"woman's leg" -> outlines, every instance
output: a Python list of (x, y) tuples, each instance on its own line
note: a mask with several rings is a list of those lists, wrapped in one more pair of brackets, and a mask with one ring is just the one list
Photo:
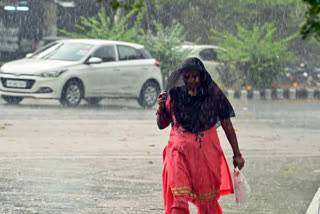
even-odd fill
[(177, 197), (173, 196), (170, 186), (168, 184), (167, 174), (165, 169), (164, 168), (162, 177), (163, 181), (163, 189), (164, 209), (164, 213), (167, 214), (189, 214), (189, 205), (187, 199), (184, 197)]
[(189, 209), (189, 205), (187, 201), (188, 200), (183, 197), (173, 197), (173, 202), (171, 207), (170, 214), (190, 214)]
[(169, 186), (165, 187), (164, 187), (163, 191), (164, 203), (164, 213), (167, 214), (189, 214), (189, 205), (187, 199), (184, 197), (177, 196), (173, 196), (173, 195)]
[(197, 213), (200, 214), (223, 214), (222, 209), (217, 200), (211, 200), (213, 201), (205, 202), (196, 202), (194, 203), (197, 208)]
[(188, 200), (183, 197), (175, 197), (171, 195), (166, 199), (167, 201), (165, 209), (165, 214), (190, 214), (189, 209), (189, 205), (187, 201)]

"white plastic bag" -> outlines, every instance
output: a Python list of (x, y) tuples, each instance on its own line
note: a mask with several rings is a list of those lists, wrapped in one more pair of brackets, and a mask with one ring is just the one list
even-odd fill
[(234, 181), (235, 199), (236, 203), (240, 206), (244, 204), (249, 199), (251, 191), (250, 187), (243, 173), (236, 167), (234, 170)]

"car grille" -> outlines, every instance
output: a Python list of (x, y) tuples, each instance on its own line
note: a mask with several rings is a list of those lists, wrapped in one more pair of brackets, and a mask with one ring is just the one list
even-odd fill
[[(8, 88), (24, 89), (31, 89), (35, 82), (35, 80), (26, 79), (22, 79), (6, 78), (1, 78), (1, 82), (3, 86), (3, 87)], [(18, 87), (8, 87), (6, 83), (7, 83), (7, 80), (20, 81), (25, 81), (26, 83), (26, 87), (22, 88)]]

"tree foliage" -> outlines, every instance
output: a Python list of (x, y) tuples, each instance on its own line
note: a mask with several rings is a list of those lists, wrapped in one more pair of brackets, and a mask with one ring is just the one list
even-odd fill
[(127, 2), (124, 2), (120, 0), (97, 0), (97, 2), (104, 2), (102, 1), (109, 3), (109, 6), (113, 9), (115, 10), (119, 8), (123, 8), (128, 10), (135, 9), (141, 9), (145, 7), (145, 4), (143, 0), (139, 0)]
[(143, 43), (145, 47), (155, 58), (161, 62), (161, 67), (164, 77), (167, 77), (169, 73), (175, 69), (177, 65), (181, 63), (184, 58), (186, 57), (186, 53), (179, 48), (182, 44), (184, 40), (184, 30), (183, 26), (176, 21), (173, 21), (170, 26), (166, 26), (166, 27), (161, 24), (154, 22), (155, 30), (155, 34), (149, 29), (143, 38)]
[[(81, 25), (91, 37), (95, 35), (100, 38), (114, 39), (142, 43), (151, 52), (152, 56), (161, 62), (163, 72), (166, 76), (175, 66), (174, 66), (183, 56), (176, 53), (173, 47), (182, 43), (181, 37), (192, 42), (198, 42), (202, 44), (215, 44), (218, 40), (212, 38), (212, 33), (209, 29), (214, 29), (218, 32), (228, 32), (244, 44), (248, 44), (247, 50), (238, 46), (238, 50), (245, 50), (238, 53), (240, 55), (247, 51), (246, 57), (250, 56), (250, 60), (246, 61), (242, 58), (231, 58), (240, 61), (236, 63), (238, 68), (246, 75), (246, 81), (251, 82), (260, 75), (260, 79), (251, 84), (259, 86), (263, 83), (257, 83), (265, 79), (267, 86), (271, 81), (272, 74), (282, 72), (284, 64), (291, 60), (286, 60), (286, 56), (275, 52), (287, 53), (290, 59), (293, 51), (300, 61), (307, 63), (318, 63), (319, 46), (315, 46), (312, 42), (306, 42), (297, 37), (290, 36), (300, 31), (300, 25), (303, 20), (303, 15), (307, 8), (305, 3), (317, 5), (317, 10), (310, 6), (310, 12), (306, 13), (311, 21), (307, 21), (301, 31), (305, 38), (312, 35), (318, 38), (319, 26), (315, 24), (319, 18), (319, 0), (226, 0), (178, 0), (174, 1), (168, 0), (96, 0), (106, 3), (114, 9), (129, 9), (122, 12), (126, 14), (136, 10), (135, 15), (130, 16), (123, 25), (113, 26), (115, 21), (112, 16), (107, 24), (112, 27), (103, 31), (101, 25), (95, 25), (96, 30), (90, 33), (89, 26)], [(176, 35), (176, 40), (172, 39), (171, 34), (167, 29), (175, 30), (171, 20), (177, 20), (176, 23), (180, 23), (184, 30), (184, 37)], [(239, 38), (240, 34), (244, 34), (240, 28), (249, 30), (248, 41)], [(220, 40), (219, 45), (228, 49), (229, 54), (230, 45)], [(256, 53), (254, 48), (249, 49), (254, 44), (261, 48)], [(260, 34), (261, 38), (255, 37), (249, 33), (256, 33), (265, 32)], [(269, 47), (260, 47), (270, 39)], [(272, 23), (274, 28), (266, 27), (267, 23)], [(94, 21), (88, 19), (87, 22), (94, 26)], [(131, 31), (132, 26), (139, 24), (135, 30)], [(160, 47), (172, 47), (162, 51)], [(139, 21), (135, 20), (138, 13), (140, 17)], [(246, 27), (238, 25), (245, 22)], [(99, 15), (96, 20), (101, 23)], [(289, 36), (290, 40), (282, 39)], [(275, 59), (275, 55), (281, 57)], [(127, 37), (124, 32), (128, 31)]]
[(240, 74), (244, 79), (245, 83), (251, 85), (256, 88), (270, 87), (279, 74), (283, 73), (283, 69), (285, 64), (294, 60), (294, 54), (288, 50), (288, 42), (293, 39), (296, 35), (291, 36), (284, 39), (275, 39), (274, 36), (277, 29), (273, 24), (267, 23), (260, 27), (255, 25), (251, 28), (240, 25), (237, 26), (237, 31), (236, 36), (229, 32), (219, 32), (212, 30), (213, 35), (212, 39), (218, 42), (219, 46), (224, 47), (227, 51), (219, 51), (219, 59), (225, 62), (231, 63), (236, 65)]
[(319, 41), (320, 41), (320, 1), (318, 0), (302, 0), (308, 5), (308, 9), (305, 14), (305, 22), (301, 28), (301, 33), (303, 37), (304, 40), (313, 36), (315, 38)]
[(210, 43), (210, 29), (213, 28), (222, 31), (227, 31), (235, 33), (237, 30), (237, 23), (245, 23), (250, 26), (255, 24), (261, 26), (266, 22), (273, 23), (277, 28), (283, 30), (276, 32), (281, 37), (291, 35), (299, 30), (299, 25), (302, 20), (302, 16), (305, 10), (304, 5), (300, 0), (226, 0), (199, 0), (195, 1), (189, 0), (178, 0), (174, 1), (168, 0), (149, 0), (145, 2), (148, 11), (152, 13), (155, 18), (160, 22), (165, 25), (173, 19), (175, 19), (183, 25), (186, 31), (186, 38), (190, 41), (194, 41), (198, 38), (200, 38), (201, 43)]
[[(118, 19), (115, 17), (112, 18), (106, 15), (104, 7), (100, 9), (102, 10), (97, 14), (97, 18), (95, 17), (81, 17), (81, 24), (77, 24), (76, 28), (80, 30), (80, 32), (69, 32), (65, 30), (60, 30), (60, 32), (64, 34), (73, 38), (92, 38), (97, 39), (116, 40), (120, 40), (130, 42), (136, 42), (138, 37), (139, 39), (143, 33), (143, 31), (140, 26), (142, 16), (138, 9), (134, 9), (132, 10), (124, 16), (123, 16)], [(131, 27), (128, 22), (134, 16), (136, 16), (136, 20)]]

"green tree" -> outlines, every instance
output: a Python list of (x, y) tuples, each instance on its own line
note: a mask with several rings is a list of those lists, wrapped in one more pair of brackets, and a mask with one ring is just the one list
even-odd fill
[(161, 24), (153, 22), (155, 28), (155, 32), (149, 29), (143, 38), (142, 44), (144, 44), (145, 48), (150, 52), (152, 56), (161, 62), (161, 68), (164, 78), (168, 77), (169, 73), (176, 69), (176, 66), (181, 63), (184, 58), (186, 57), (186, 53), (182, 51), (179, 47), (183, 44), (184, 38), (184, 30), (183, 26), (176, 21), (173, 21), (170, 26), (165, 27)]
[[(65, 30), (60, 30), (60, 32), (64, 34), (73, 38), (90, 38), (112, 40), (118, 40), (130, 42), (136, 42), (143, 35), (143, 31), (140, 26), (141, 21), (142, 17), (141, 13), (139, 9), (134, 9), (127, 13), (126, 15), (119, 18), (115, 17), (110, 17), (106, 15), (104, 7), (100, 9), (102, 10), (97, 14), (97, 18), (95, 17), (81, 17), (81, 24), (77, 24), (75, 27), (81, 31), (79, 33), (75, 32), (69, 32)], [(132, 18), (134, 18), (134, 24), (130, 26), (128, 21)]]
[[(235, 34), (237, 31), (237, 23), (245, 23), (249, 26), (257, 25), (261, 27), (266, 23), (272, 23), (279, 30), (274, 33), (274, 38), (285, 38), (299, 31), (304, 39), (314, 37), (319, 41), (320, 23), (319, 12), (320, 14), (320, 4), (319, 0), (229, 0), (179, 0), (175, 1), (167, 0), (100, 0), (108, 3), (114, 8), (122, 7), (125, 8), (136, 8), (137, 4), (145, 5), (146, 13), (142, 21), (143, 27), (146, 29), (151, 27), (154, 20), (166, 26), (169, 25), (173, 18), (183, 25), (186, 33), (186, 40), (194, 42), (198, 41), (203, 44), (208, 44), (211, 42), (210, 37), (210, 29), (214, 28), (219, 31), (227, 31)], [(319, 55), (320, 46), (314, 45), (314, 41), (302, 41), (299, 36), (289, 42), (289, 50), (294, 51), (301, 61), (317, 64), (320, 60), (315, 56)], [(305, 21), (301, 28), (301, 23), (305, 20)], [(125, 5), (130, 5), (130, 7), (124, 6)]]
[(134, 9), (140, 9), (145, 7), (145, 4), (143, 0), (126, 1), (120, 0), (97, 0), (97, 2), (107, 2), (111, 8), (115, 10), (120, 8), (129, 9), (127, 10)]
[(227, 51), (221, 51), (218, 56), (220, 60), (228, 63), (235, 64), (238, 71), (244, 79), (245, 83), (254, 87), (255, 88), (261, 88), (270, 87), (274, 82), (278, 75), (281, 75), (284, 71), (284, 65), (289, 62), (295, 59), (294, 54), (288, 50), (288, 42), (293, 39), (296, 35), (291, 36), (284, 39), (275, 39), (274, 35), (277, 29), (271, 23), (266, 23), (261, 27), (254, 25), (251, 29), (247, 27), (240, 25), (237, 26), (237, 31), (236, 36), (228, 32), (219, 32), (212, 30), (213, 35), (212, 39), (217, 42), (220, 46), (224, 47)]
[(307, 39), (308, 38), (313, 37), (317, 40), (320, 41), (320, 1), (318, 0), (302, 0), (308, 5), (308, 9), (305, 14), (305, 22), (302, 26), (301, 29), (301, 33), (303, 37), (303, 39)]
[(261, 26), (266, 22), (272, 22), (277, 28), (283, 30), (275, 32), (281, 37), (291, 35), (299, 30), (299, 24), (302, 20), (302, 15), (305, 8), (303, 3), (299, 0), (228, 0), (178, 0), (174, 1), (166, 0), (149, 0), (145, 2), (150, 18), (156, 19), (164, 25), (170, 24), (170, 20), (175, 19), (184, 26), (186, 33), (186, 39), (193, 42), (199, 38), (201, 43), (210, 43), (210, 29), (213, 28), (222, 31), (237, 32), (237, 27), (236, 23), (245, 23), (250, 26), (254, 24)]
[(171, 20), (176, 20), (183, 25), (186, 32), (186, 40), (194, 42), (199, 38), (203, 44), (209, 41), (209, 29), (214, 25), (214, 19), (218, 9), (216, 4), (217, 0), (199, 0), (195, 1), (189, 0), (177, 0), (173, 1), (167, 0), (147, 0), (146, 3), (148, 13), (148, 17), (155, 19), (159, 22), (166, 26), (170, 24)]

